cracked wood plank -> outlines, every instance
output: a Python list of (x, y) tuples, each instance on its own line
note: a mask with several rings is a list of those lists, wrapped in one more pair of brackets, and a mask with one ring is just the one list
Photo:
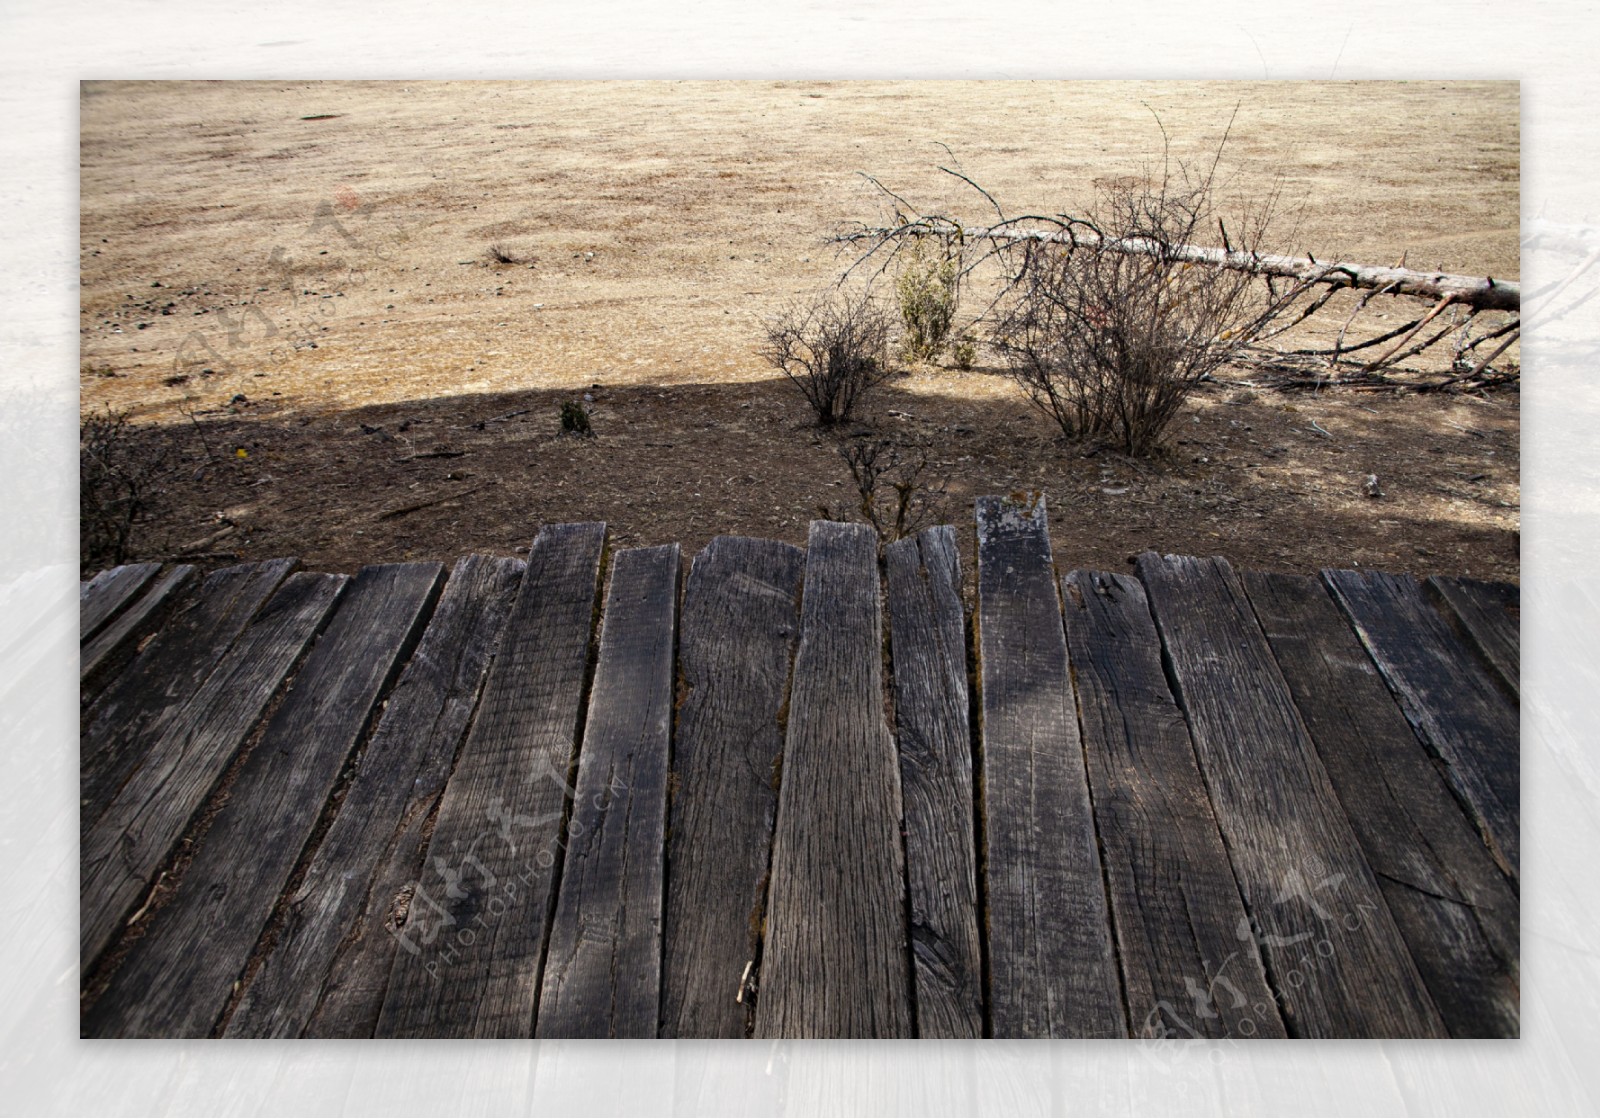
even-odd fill
[(1044, 497), (1016, 501), (984, 496), (977, 503), (978, 577), (978, 638), (982, 723), (982, 799), (990, 976), (989, 1002), (993, 1035), (1006, 1038), (1127, 1037), (1128, 1031), (1070, 677), (1066, 642), (1054, 573)]
[(1326, 570), (1322, 574), (1419, 736), (1442, 760), (1453, 789), (1467, 806), (1496, 858), (1513, 878), (1519, 878), (1520, 844), (1520, 774), (1518, 705), (1504, 693), (1498, 678), (1455, 634), (1446, 620), (1426, 599), (1414, 578), (1379, 573)]
[(102, 688), (80, 720), (80, 832), (86, 833), (161, 736), (169, 722), (195, 694), (251, 620), (297, 566), (297, 560), (287, 558), (225, 568), (206, 576), (194, 598), (158, 630), (146, 646)]
[(138, 563), (121, 566), (100, 572), (80, 587), (80, 643), (87, 643), (129, 605), (162, 568), (160, 563)]
[(896, 1038), (912, 1036), (899, 776), (884, 710), (882, 632), (876, 534), (865, 526), (813, 520), (809, 529), (800, 642), (795, 663), (779, 793), (755, 1029), (757, 1036), (780, 1038)]
[(419, 951), (396, 951), (376, 1036), (526, 1038), (531, 1036), (552, 902), (553, 870), (558, 861), (572, 765), (574, 761), (606, 529), (603, 523), (546, 525), (536, 537), (469, 735), (444, 793), (420, 878), (410, 899), (403, 935)]
[(1225, 559), (1141, 554), (1136, 567), (1153, 609), (1169, 666), (1250, 919), (1235, 935), (1259, 943), (1288, 1031), (1296, 1037), (1435, 1037), (1447, 1032), (1372, 874), (1236, 574)]
[(740, 994), (747, 963), (759, 960), (772, 835), (777, 806), (777, 766), (781, 752), (791, 669), (799, 631), (799, 603), (806, 556), (801, 549), (775, 541), (723, 536), (715, 538), (692, 562), (683, 603), (678, 660), (683, 688), (675, 733), (669, 801), (661, 1022), (662, 1037), (743, 1038), (752, 1030), (754, 1001)]
[(198, 691), (165, 725), (161, 737), (149, 748), (149, 756), (82, 838), (80, 862), (80, 963), (85, 972), (118, 934), (126, 918), (246, 740), (290, 670), (324, 624), (347, 579), (342, 576), (304, 574), (291, 576), (261, 610)]
[(673, 545), (620, 551), (614, 556), (563, 861), (559, 895), (552, 920), (537, 1017), (537, 1038), (655, 1038), (660, 1008), (665, 818), (674, 681), (674, 658), (680, 563), (679, 546)]
[(1104, 856), (1132, 1031), (1139, 1037), (1285, 1037), (1286, 1033), (1254, 941), (1236, 935), (1247, 916), (1182, 714), (1172, 695), (1161, 662), (1161, 647), (1142, 584), (1127, 575), (1076, 571), (1062, 578), (1062, 598), (1097, 828)]
[(1475, 645), (1509, 687), (1513, 695), (1520, 698), (1520, 589), (1517, 585), (1466, 578), (1433, 576), (1427, 580), (1428, 589), (1455, 614)]
[(367, 728), (373, 710), (426, 621), (438, 591), (443, 567), (434, 563), (366, 566), (350, 581), (330, 622), (235, 777), (227, 803), (219, 810), (170, 901), (154, 913), (151, 924), (112, 977), (109, 987), (85, 1014), (85, 1034), (100, 1037), (206, 1037), (215, 1029), (258, 939), (304, 851), (345, 764)]
[(89, 702), (118, 665), (129, 659), (135, 645), (154, 629), (182, 599), (194, 580), (195, 568), (191, 565), (180, 565), (158, 580), (149, 590), (94, 637), (82, 645), (80, 657), (80, 680), (84, 701)]
[(456, 562), (421, 640), (383, 706), (381, 717), (329, 830), (318, 847), (276, 939), (226, 1025), (225, 1037), (370, 1037), (376, 1025), (399, 937), (394, 922), (396, 900), (421, 871), (426, 820), (445, 787), (524, 566), (521, 560), (471, 555)]
[(961, 576), (954, 528), (942, 525), (890, 545), (886, 551), (896, 722), (906, 833), (911, 945), (916, 987), (917, 1036), (928, 1038), (962, 1038), (983, 1036), (982, 973), (978, 926), (974, 816), (973, 757), (968, 690), (965, 618), (960, 596)]
[(1364, 648), (1323, 586), (1311, 577), (1246, 573), (1242, 579), (1261, 625), (1398, 926), (1443, 1017), (1454, 1037), (1517, 1037), (1519, 1032), (1519, 906), (1516, 890), (1502, 874), (1398, 707)]

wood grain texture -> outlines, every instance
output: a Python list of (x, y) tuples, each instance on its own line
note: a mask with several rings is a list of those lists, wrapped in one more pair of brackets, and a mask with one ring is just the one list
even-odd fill
[(104, 687), (80, 719), (80, 831), (86, 833), (164, 732), (166, 725), (195, 694), (251, 620), (298, 564), (290, 558), (221, 569), (206, 576), (195, 596), (172, 618), (168, 619), (142, 651)]
[(134, 945), (106, 990), (85, 1015), (85, 1034), (102, 1037), (206, 1037), (212, 1032), (254, 947), (382, 693), (423, 626), (437, 594), (442, 568), (435, 563), (364, 567), (351, 582), (335, 614), (239, 772), (226, 805), (218, 812), (172, 900), (154, 914), (150, 928)]
[(1161, 661), (1161, 646), (1141, 583), (1128, 575), (1076, 571), (1062, 578), (1062, 598), (1098, 834), (1102, 846), (1132, 1032), (1138, 1037), (1286, 1037), (1256, 944), (1237, 937), (1238, 927), (1249, 922), (1182, 715), (1169, 689)]
[(771, 843), (777, 804), (777, 774), (791, 669), (799, 631), (799, 605), (805, 558), (802, 550), (781, 542), (724, 536), (713, 539), (693, 562), (686, 585), (679, 641), (679, 672), (683, 688), (674, 737), (667, 851), (661, 1037), (746, 1037), (753, 1027), (753, 1001), (740, 995), (746, 964), (759, 959)]
[(983, 816), (990, 985), (988, 998), (993, 1036), (1007, 1038), (1126, 1037), (1128, 1033), (1072, 689), (1062, 615), (1057, 593), (1044, 498), (1016, 501), (984, 496), (977, 504), (978, 576), (978, 638), (982, 723), (981, 807)]
[(527, 1038), (531, 1035), (563, 831), (571, 768), (575, 755), (605, 533), (603, 523), (546, 526), (536, 538), (471, 730), (441, 801), (422, 873), (411, 892), (401, 936), (406, 950), (397, 951), (376, 1032), (378, 1036)]
[(99, 573), (80, 587), (80, 642), (87, 642), (103, 629), (109, 622), (125, 609), (156, 575), (162, 566), (158, 563), (138, 563), (116, 567)]
[(471, 555), (456, 562), (420, 642), (388, 698), (332, 825), (318, 846), (278, 936), (226, 1025), (225, 1037), (370, 1037), (375, 1027), (398, 941), (393, 926), (396, 899), (421, 870), (426, 819), (443, 791), (524, 568), (520, 560)]
[(1253, 938), (1260, 945), (1286, 1026), (1294, 1037), (1444, 1037), (1446, 1030), (1383, 899), (1235, 573), (1225, 560), (1145, 554), (1136, 566), (1153, 609), (1172, 676), (1249, 915), (1249, 925), (1235, 930), (1241, 945)]
[(1418, 734), (1445, 763), (1447, 776), (1458, 797), (1468, 806), (1486, 842), (1509, 875), (1519, 876), (1520, 840), (1519, 712), (1490, 668), (1458, 638), (1443, 616), (1427, 601), (1414, 578), (1377, 573), (1326, 570), (1322, 574)]
[(551, 926), (536, 1021), (537, 1038), (656, 1038), (660, 1006), (665, 820), (674, 683), (674, 661), (680, 565), (678, 544), (616, 552), (613, 559), (597, 662), (580, 753), (557, 903)]
[(1319, 581), (1306, 576), (1246, 574), (1242, 578), (1260, 623), (1403, 937), (1453, 1037), (1516, 1037), (1519, 1031), (1519, 905), (1515, 890), (1499, 870), (1416, 737), (1348, 623)]
[(109, 944), (248, 737), (287, 674), (322, 627), (347, 579), (342, 576), (303, 574), (292, 576), (262, 609), (196, 694), (166, 724), (160, 739), (151, 746), (148, 759), (117, 794), (83, 838), (81, 849), (80, 950), (84, 971)]
[(960, 597), (961, 575), (954, 528), (943, 525), (889, 545), (886, 554), (896, 728), (903, 799), (918, 1037), (928, 1038), (966, 1038), (983, 1036), (982, 972), (978, 925), (972, 734), (970, 725), (965, 616)]
[(1427, 580), (1427, 589), (1455, 615), (1474, 644), (1510, 689), (1513, 696), (1520, 697), (1520, 588), (1513, 584), (1465, 578), (1433, 576)]
[(85, 700), (98, 691), (94, 686), (97, 678), (103, 678), (130, 655), (135, 644), (150, 633), (191, 587), (196, 579), (193, 565), (179, 565), (150, 585), (148, 590), (92, 638), (82, 645), (80, 660), (80, 679)]
[(809, 531), (800, 643), (796, 656), (784, 748), (755, 1027), (758, 1037), (842, 1038), (908, 1037), (912, 1031), (898, 766), (884, 713), (882, 628), (875, 533), (867, 527), (814, 520)]

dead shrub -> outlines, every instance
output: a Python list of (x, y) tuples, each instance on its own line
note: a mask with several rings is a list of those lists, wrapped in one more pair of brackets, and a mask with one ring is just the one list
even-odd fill
[(832, 289), (789, 304), (766, 323), (766, 343), (759, 353), (794, 384), (815, 413), (818, 426), (829, 427), (850, 419), (862, 396), (892, 375), (887, 358), (889, 319), (867, 288), (852, 290)]
[[(838, 452), (849, 470), (859, 500), (855, 512), (876, 531), (881, 548), (944, 519), (948, 479), (934, 477), (927, 445), (903, 448), (890, 439), (858, 438), (838, 443)], [(824, 515), (840, 521), (844, 510), (823, 509)]]
[(122, 564), (142, 553), (136, 533), (152, 519), (181, 462), (176, 448), (168, 441), (130, 429), (127, 414), (108, 408), (80, 419), (80, 567), (86, 573)]

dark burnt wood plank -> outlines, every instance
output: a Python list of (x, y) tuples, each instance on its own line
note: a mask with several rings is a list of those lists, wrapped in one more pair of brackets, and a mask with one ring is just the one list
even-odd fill
[(1242, 577), (1256, 614), (1402, 935), (1453, 1037), (1516, 1037), (1519, 1032), (1519, 907), (1516, 892), (1498, 868), (1395, 703), (1367, 653), (1322, 585), (1310, 577), (1248, 573)]
[(404, 936), (419, 952), (397, 951), (376, 1032), (380, 1036), (527, 1038), (531, 1035), (553, 896), (553, 868), (558, 867), (571, 768), (575, 758), (605, 532), (603, 523), (546, 526), (535, 540), (472, 727), (442, 799), (423, 869), (410, 894)]
[(1225, 560), (1145, 554), (1136, 567), (1152, 606), (1172, 676), (1249, 915), (1249, 926), (1238, 929), (1241, 941), (1258, 940), (1290, 1035), (1306, 1037), (1442, 1037), (1447, 1032), (1388, 910), (1236, 575)]
[(1519, 712), (1490, 669), (1459, 639), (1443, 616), (1427, 601), (1415, 579), (1381, 573), (1326, 570), (1322, 574), (1420, 738), (1444, 761), (1446, 774), (1458, 797), (1466, 804), (1497, 860), (1513, 877), (1519, 876), (1520, 832)]
[(977, 628), (982, 722), (982, 806), (990, 984), (988, 998), (993, 1036), (1009, 1038), (1124, 1037), (1128, 1035), (1077, 719), (1043, 497), (1019, 499), (980, 498), (977, 507), (978, 575)]
[(931, 1038), (981, 1037), (983, 1033), (982, 972), (978, 927), (973, 762), (968, 685), (965, 616), (960, 597), (961, 575), (954, 528), (942, 525), (890, 545), (886, 552), (896, 726), (903, 799), (918, 1037)]
[(116, 567), (99, 573), (80, 588), (80, 642), (84, 643), (90, 640), (126, 608), (157, 574), (162, 566), (158, 563), (137, 563)]
[(1515, 695), (1520, 697), (1520, 588), (1514, 584), (1465, 578), (1433, 576), (1427, 580), (1428, 589), (1457, 617), (1472, 641)]
[(378, 1018), (400, 932), (395, 923), (397, 903), (421, 869), (427, 820), (446, 784), (524, 567), (520, 560), (471, 555), (456, 562), (420, 643), (384, 704), (382, 715), (330, 828), (317, 849), (277, 937), (225, 1027), (225, 1037), (371, 1037)]
[(1139, 1037), (1286, 1037), (1256, 944), (1236, 936), (1248, 919), (1182, 715), (1171, 693), (1161, 662), (1161, 646), (1141, 583), (1129, 575), (1076, 571), (1062, 578), (1062, 599), (1096, 822), (1105, 864), (1131, 1029)]
[(799, 632), (799, 605), (805, 558), (803, 550), (775, 541), (723, 536), (715, 538), (692, 562), (685, 593), (678, 646), (682, 693), (674, 738), (667, 852), (661, 1030), (662, 1037), (746, 1037), (753, 1026), (753, 1001), (742, 996), (745, 968), (759, 960), (771, 842), (777, 803), (777, 772), (792, 663)]
[(782, 765), (755, 1027), (758, 1037), (908, 1037), (912, 1034), (899, 776), (884, 709), (882, 627), (875, 533), (867, 526), (815, 521), (809, 531), (799, 648), (796, 657)]
[(86, 703), (99, 691), (98, 683), (103, 683), (118, 666), (129, 658), (135, 645), (154, 629), (179, 603), (195, 582), (195, 568), (191, 565), (179, 565), (155, 581), (135, 603), (124, 610), (95, 636), (82, 645), (80, 657), (80, 682)]
[(535, 1033), (540, 1038), (656, 1038), (660, 1006), (665, 820), (674, 683), (674, 660), (680, 564), (678, 544), (620, 551), (614, 555), (563, 860), (560, 888), (543, 972)]
[(80, 736), (80, 831), (86, 833), (166, 729), (166, 725), (196, 693), (251, 620), (297, 566), (295, 558), (283, 558), (258, 564), (232, 566), (207, 575), (196, 594), (102, 690), (82, 716)]
[(148, 759), (121, 789), (83, 837), (81, 849), (80, 950), (84, 971), (121, 930), (122, 924), (250, 734), (285, 677), (321, 629), (347, 579), (342, 576), (304, 574), (291, 576), (255, 617), (220, 664), (189, 701), (165, 725), (161, 738), (150, 747)]
[(171, 900), (159, 910), (85, 1017), (85, 1034), (100, 1037), (206, 1037), (216, 1027), (253, 950), (383, 692), (420, 633), (436, 597), (443, 570), (437, 563), (366, 566), (350, 582), (330, 622), (236, 777), (228, 801), (217, 814)]

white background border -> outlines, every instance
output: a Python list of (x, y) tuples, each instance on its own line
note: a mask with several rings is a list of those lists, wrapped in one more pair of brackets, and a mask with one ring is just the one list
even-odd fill
[[(1152, 1052), (1135, 1044), (854, 1044), (90, 1043), (77, 1040), (76, 652), (74, 435), (77, 411), (77, 81), (86, 78), (762, 77), (769, 78), (1503, 78), (1523, 81), (1523, 218), (1577, 226), (1595, 214), (1600, 83), (1594, 5), (1575, 3), (1010, 3), (710, 3), (456, 4), (440, 2), (237, 4), (136, 1), (105, 6), (75, 0), (0, 13), (0, 199), (6, 219), (6, 265), (0, 276), (0, 884), (0, 1109), (16, 1114), (837, 1113), (1594, 1114), (1600, 1106), (1600, 905), (1595, 896), (1600, 736), (1599, 588), (1590, 569), (1600, 545), (1598, 300), (1524, 341), (1524, 1040), (1518, 1042), (1274, 1044)], [(1521, 276), (1526, 291), (1560, 277), (1572, 259), (1529, 252)]]

